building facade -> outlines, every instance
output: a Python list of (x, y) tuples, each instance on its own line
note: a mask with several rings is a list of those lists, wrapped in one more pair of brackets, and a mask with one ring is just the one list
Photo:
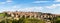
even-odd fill
[(35, 12), (6, 12), (8, 16), (9, 17), (13, 17), (14, 19), (19, 18), (32, 18), (33, 19), (34, 18), (41, 19), (45, 21), (47, 22), (45, 23), (53, 23), (49, 21), (53, 20), (55, 19), (53, 18), (58, 16), (54, 14), (47, 13)]

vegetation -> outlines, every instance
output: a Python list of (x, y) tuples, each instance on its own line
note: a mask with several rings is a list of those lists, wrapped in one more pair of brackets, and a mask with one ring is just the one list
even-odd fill
[[(32, 18), (34, 19), (30, 18), (23, 18), (25, 17), (19, 18), (19, 20), (13, 18), (7, 19), (8, 18), (6, 13), (0, 13), (0, 23), (44, 23), (46, 22), (41, 19), (40, 19)], [(60, 23), (60, 17), (55, 17), (52, 19), (51, 17), (52, 20), (50, 21), (53, 21), (55, 23)]]
[[(3, 16), (3, 18), (0, 19), (0, 23), (46, 23), (40, 19), (36, 19), (34, 18), (32, 19), (31, 18), (29, 19), (29, 18), (19, 18), (19, 20), (13, 19), (12, 17), (11, 19), (7, 19), (8, 17), (6, 16), (7, 14), (4, 13), (0, 13), (0, 17), (2, 17)], [(12, 20), (13, 19), (13, 20)]]
[(0, 13), (0, 16), (5, 16), (5, 14), (4, 13)]
[(44, 21), (37, 19), (29, 19), (27, 18), (23, 19), (25, 18), (21, 18), (18, 20), (14, 19), (16, 20), (6, 19), (1, 21), (0, 23), (44, 23)]
[(60, 17), (56, 17), (55, 20), (55, 22), (53, 23), (60, 23)]

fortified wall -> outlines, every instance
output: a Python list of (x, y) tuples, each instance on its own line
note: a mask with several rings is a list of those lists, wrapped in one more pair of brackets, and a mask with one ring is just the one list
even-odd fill
[(49, 13), (45, 13), (37, 12), (6, 12), (8, 16), (12, 17), (16, 17), (20, 18), (24, 17), (25, 18), (52, 18), (57, 16), (57, 15)]
[(53, 23), (51, 22), (49, 21), (54, 20), (55, 17), (60, 16), (60, 15), (56, 15), (54, 14), (48, 13), (36, 12), (6, 12), (6, 13), (8, 17), (19, 18), (29, 18), (33, 19), (34, 18), (41, 19), (45, 21), (46, 21), (46, 23), (48, 23), (48, 22)]

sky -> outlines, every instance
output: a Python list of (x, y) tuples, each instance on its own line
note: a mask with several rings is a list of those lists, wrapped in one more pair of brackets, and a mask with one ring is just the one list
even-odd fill
[(56, 14), (60, 14), (60, 0), (0, 0), (0, 12), (7, 11), (20, 11), (24, 12), (22, 11), (27, 12), (40, 12), (49, 13)]

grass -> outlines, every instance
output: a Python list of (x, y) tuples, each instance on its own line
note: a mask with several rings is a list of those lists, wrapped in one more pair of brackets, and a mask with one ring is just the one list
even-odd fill
[(5, 16), (5, 14), (4, 13), (0, 13), (0, 16)]

